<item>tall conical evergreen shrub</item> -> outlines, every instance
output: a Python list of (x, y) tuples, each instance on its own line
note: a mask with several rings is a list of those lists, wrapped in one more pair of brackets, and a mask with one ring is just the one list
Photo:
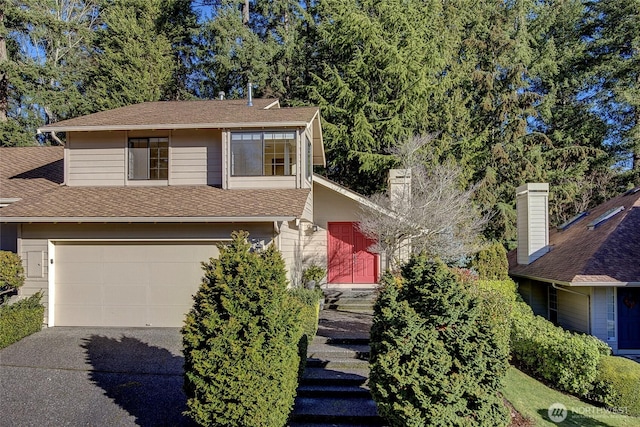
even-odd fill
[(383, 279), (383, 288), (374, 308), (374, 318), (371, 333), (371, 364), (370, 383), (372, 394), (381, 414), (392, 426), (505, 426), (508, 421), (508, 413), (498, 394), (502, 379), (508, 366), (508, 344), (494, 335), (491, 326), (482, 321), (480, 302), (459, 283), (443, 263), (431, 261), (422, 255), (413, 257), (402, 269), (400, 278), (387, 273)]
[(284, 426), (294, 402), (299, 360), (297, 345), (302, 333), (298, 317), (299, 310), (286, 291), (287, 283), (284, 264), (279, 252), (272, 246), (264, 251), (252, 252), (245, 232), (233, 232), (230, 246), (220, 246), (220, 257), (203, 264), (205, 276), (198, 292), (194, 297), (194, 306), (188, 314), (182, 331), (185, 363), (185, 392), (187, 396), (188, 415), (200, 425), (231, 426)]

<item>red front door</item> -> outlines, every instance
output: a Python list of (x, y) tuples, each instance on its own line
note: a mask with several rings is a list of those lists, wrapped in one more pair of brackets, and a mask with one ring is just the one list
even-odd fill
[(372, 253), (367, 250), (374, 242), (363, 235), (357, 228), (357, 224), (352, 222), (337, 222), (328, 224), (328, 282), (336, 284), (363, 283), (377, 283), (377, 255)]

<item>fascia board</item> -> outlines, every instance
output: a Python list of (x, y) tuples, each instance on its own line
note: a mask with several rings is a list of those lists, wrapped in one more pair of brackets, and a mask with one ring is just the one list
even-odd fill
[(255, 217), (250, 217), (4, 217), (0, 218), (0, 222), (5, 223), (204, 223), (202, 222), (213, 223), (248, 222), (255, 223), (259, 222), (292, 221), (298, 218), (295, 216), (271, 216)]
[(615, 287), (636, 286), (640, 286), (640, 282), (586, 282), (588, 281), (570, 282), (557, 280), (535, 276), (530, 275), (513, 273), (508, 273), (513, 277), (523, 278), (551, 284), (554, 284), (571, 287)]
[(105, 131), (122, 131), (145, 130), (165, 130), (188, 129), (217, 129), (226, 128), (230, 129), (241, 128), (266, 128), (289, 127), (306, 127), (309, 123), (305, 121), (299, 121), (285, 122), (280, 121), (276, 122), (258, 122), (236, 123), (203, 123), (181, 124), (157, 124), (135, 125), (108, 125), (86, 126), (47, 126), (37, 129), (37, 133), (56, 132), (82, 132)]

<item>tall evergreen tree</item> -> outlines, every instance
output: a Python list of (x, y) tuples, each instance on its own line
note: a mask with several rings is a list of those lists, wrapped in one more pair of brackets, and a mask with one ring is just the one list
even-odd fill
[(310, 13), (312, 5), (289, 0), (268, 1), (264, 0), (244, 1), (224, 0), (216, 3), (213, 16), (204, 23), (201, 34), (198, 73), (198, 95), (209, 98), (215, 97), (219, 91), (224, 91), (230, 97), (244, 96), (248, 82), (255, 84), (257, 96), (277, 97), (286, 101), (301, 96), (305, 80), (305, 71), (310, 62), (308, 57), (309, 45), (307, 41), (312, 20)]
[[(142, 2), (134, 0), (109, 0), (102, 4), (101, 15), (104, 25), (97, 33), (95, 47), (92, 55), (95, 65), (87, 92), (92, 101), (92, 111), (98, 111), (146, 101), (153, 101), (165, 99), (175, 99), (184, 96), (184, 83), (180, 80), (186, 78), (185, 65), (178, 59), (184, 51), (176, 52), (188, 45), (189, 27), (191, 20), (190, 5), (182, 1), (155, 0)], [(173, 27), (174, 20), (184, 24)], [(174, 51), (174, 42), (177, 47)]]
[(583, 27), (584, 35), (589, 40), (587, 65), (594, 78), (590, 81), (594, 86), (590, 91), (595, 95), (598, 113), (603, 115), (610, 125), (610, 137), (624, 146), (628, 154), (633, 171), (640, 177), (640, 0), (594, 0), (586, 2), (588, 14)]
[(87, 102), (82, 93), (82, 86), (88, 65), (86, 53), (92, 37), (92, 32), (98, 23), (97, 9), (95, 0), (46, 1), (38, 0), (3, 1), (4, 23), (1, 36), (7, 48), (6, 59), (0, 61), (4, 82), (4, 91), (0, 103), (5, 105), (7, 120), (0, 124), (0, 136), (3, 145), (35, 143), (36, 127), (87, 112)]
[(321, 64), (310, 86), (310, 99), (321, 106), (324, 119), (324, 129), (329, 162), (328, 175), (339, 182), (348, 183), (360, 192), (371, 193), (379, 188), (385, 170), (389, 167), (390, 159), (386, 155), (397, 143), (425, 130), (432, 96), (437, 90), (437, 77), (446, 71), (448, 39), (447, 23), (438, 18), (443, 12), (443, 3), (438, 1), (394, 1), (382, 2), (372, 1), (354, 2), (346, 0), (329, 0), (318, 5), (318, 49), (317, 60)]

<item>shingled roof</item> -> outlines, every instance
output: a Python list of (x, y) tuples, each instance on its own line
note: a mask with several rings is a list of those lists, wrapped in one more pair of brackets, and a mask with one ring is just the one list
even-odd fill
[(63, 181), (63, 147), (1, 147), (0, 152), (0, 199), (7, 199), (28, 198), (43, 192), (58, 188)]
[(318, 107), (280, 108), (278, 101), (274, 99), (255, 99), (252, 106), (248, 106), (246, 100), (204, 100), (147, 102), (95, 113), (51, 124), (40, 128), (39, 132), (58, 132), (110, 130), (184, 129), (199, 128), (228, 128), (305, 126), (318, 117)]
[(0, 148), (0, 198), (22, 199), (0, 209), (0, 222), (140, 222), (206, 222), (290, 220), (301, 217), (310, 189), (283, 189), (225, 190), (208, 186), (115, 187), (69, 187), (61, 185), (63, 174), (62, 147), (18, 147), (14, 148)]
[[(619, 286), (631, 283), (640, 284), (640, 191), (625, 193), (602, 204), (590, 211), (588, 215), (580, 219), (563, 231), (554, 229), (549, 232), (550, 252), (528, 265), (517, 265), (515, 249), (509, 253), (510, 275), (517, 277), (524, 277), (542, 281), (575, 286)], [(594, 228), (588, 226), (597, 218), (611, 210), (623, 206), (623, 210)]]

